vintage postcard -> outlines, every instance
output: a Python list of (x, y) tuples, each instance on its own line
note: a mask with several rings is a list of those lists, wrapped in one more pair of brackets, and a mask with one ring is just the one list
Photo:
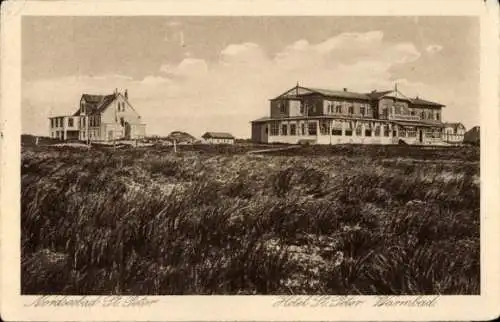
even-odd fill
[(225, 1), (12, 1), (2, 4), (1, 31), (1, 317), (8, 321), (301, 321), (396, 320), (400, 321), (489, 320), (500, 315), (499, 204), (500, 187), (498, 5), (495, 1)]

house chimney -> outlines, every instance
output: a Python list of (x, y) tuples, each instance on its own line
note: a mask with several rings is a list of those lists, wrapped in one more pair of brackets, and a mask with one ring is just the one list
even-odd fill
[(128, 93), (127, 89), (125, 89), (124, 94), (125, 98), (128, 99)]
[(342, 89), (345, 91), (343, 92), (347, 92), (348, 89), (346, 88)]

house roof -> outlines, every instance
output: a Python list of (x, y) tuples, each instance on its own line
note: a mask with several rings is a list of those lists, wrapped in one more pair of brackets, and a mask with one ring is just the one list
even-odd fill
[[(96, 113), (97, 112), (101, 112), (113, 102), (117, 96), (116, 95), (116, 94), (105, 95), (83, 94), (82, 95), (81, 100), (83, 100), (88, 104), (86, 105), (89, 110), (88, 114)], [(78, 108), (78, 110), (72, 116), (76, 116), (80, 115), (80, 108)]]
[(479, 142), (480, 140), (480, 128), (479, 126), (475, 126), (472, 128), (464, 134), (464, 142)]
[(201, 137), (205, 139), (209, 138), (224, 139), (234, 139), (234, 135), (233, 137), (230, 133), (222, 132), (207, 132)]
[(340, 90), (321, 89), (317, 88), (307, 88), (310, 90), (325, 96), (332, 97), (350, 98), (357, 99), (369, 100), (370, 98), (367, 94)]
[(343, 90), (337, 90), (317, 88), (296, 86), (273, 99), (278, 99), (281, 97), (286, 96), (290, 98), (297, 98), (313, 94), (319, 94), (328, 97), (347, 98), (365, 100), (377, 100), (385, 96), (394, 97), (387, 94), (395, 93), (395, 95), (400, 94), (396, 99), (408, 101), (412, 104), (419, 105), (423, 105), (439, 107), (445, 106), (442, 104), (418, 98), (410, 98), (398, 91), (393, 90), (375, 91), (364, 93), (348, 91), (347, 89)]
[(372, 99), (378, 99), (394, 91), (390, 90), (386, 90), (388, 91), (373, 91), (369, 93), (365, 94), (368, 96)]
[(444, 105), (442, 104), (430, 101), (421, 99), (417, 97), (418, 98), (410, 98), (410, 102), (413, 104), (418, 105), (426, 105), (430, 106), (443, 107)]

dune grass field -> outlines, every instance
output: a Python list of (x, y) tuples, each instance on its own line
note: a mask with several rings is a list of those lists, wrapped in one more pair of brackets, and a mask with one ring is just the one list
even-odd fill
[(176, 154), (168, 147), (110, 149), (98, 148), (84, 149), (44, 146), (23, 147), (21, 168), (22, 294), (149, 295), (216, 294), (328, 294), (375, 295), (480, 294), (480, 212), (479, 147), (426, 148), (402, 146), (311, 146), (265, 154), (247, 154), (250, 144), (222, 147), (179, 146)]

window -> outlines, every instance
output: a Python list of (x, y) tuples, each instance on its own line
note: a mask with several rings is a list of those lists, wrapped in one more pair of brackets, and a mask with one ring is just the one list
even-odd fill
[(366, 105), (366, 116), (370, 117), (371, 115), (371, 109), (369, 105)]
[(341, 105), (337, 105), (335, 108), (335, 112), (338, 113), (342, 113), (342, 106)]
[(387, 119), (388, 117), (388, 109), (387, 107), (383, 107), (382, 111), (382, 115), (384, 119)]
[(352, 129), (345, 129), (345, 136), (352, 136), (353, 132)]
[(311, 105), (310, 108), (311, 112), (314, 113), (316, 112), (316, 106), (315, 105)]
[(290, 124), (290, 135), (296, 135), (296, 124)]
[(399, 104), (395, 104), (395, 114), (401, 114), (401, 106)]
[(376, 125), (375, 127), (374, 136), (379, 137), (381, 133), (381, 129), (380, 125)]
[(370, 137), (372, 136), (372, 130), (370, 129), (365, 129), (365, 136)]
[(285, 106), (284, 102), (278, 102), (278, 108), (280, 109), (280, 113), (284, 114), (285, 112), (286, 114), (286, 104)]
[(360, 114), (363, 116), (365, 116), (365, 106), (361, 105), (363, 106), (360, 106)]
[(348, 113), (352, 115), (353, 113), (354, 115), (354, 105), (353, 107), (352, 105), (348, 107)]
[(315, 121), (310, 121), (312, 122), (308, 122), (308, 131), (309, 135), (317, 135), (317, 125)]
[(330, 125), (328, 121), (321, 121), (320, 124), (320, 134), (323, 135), (328, 135), (329, 131)]
[(300, 104), (300, 113), (303, 114), (304, 114), (304, 105), (302, 104)]
[(123, 128), (125, 126), (125, 122), (123, 117), (120, 118), (120, 123)]
[(275, 136), (279, 135), (279, 126), (278, 122), (272, 122), (271, 125), (270, 134), (271, 136)]
[(73, 127), (74, 124), (73, 119), (74, 118), (69, 118), (68, 121), (68, 125), (69, 127)]
[(305, 125), (303, 122), (301, 125), (301, 133), (302, 135), (306, 135), (305, 129)]
[(399, 130), (399, 136), (402, 137), (406, 137), (406, 129), (403, 127), (402, 126)]
[(92, 115), (90, 115), (89, 118), (89, 127), (92, 127), (94, 125), (93, 122), (94, 124), (93, 119), (94, 119)]
[(420, 113), (420, 119), (424, 120), (425, 118), (425, 113), (426, 112), (422, 111)]
[(50, 125), (52, 129), (54, 126), (54, 124), (53, 119), (50, 119)]
[(361, 136), (362, 134), (362, 129), (360, 125), (359, 124), (356, 128), (356, 136)]
[[(332, 135), (337, 136), (341, 136), (342, 134), (342, 129), (335, 128), (333, 129), (332, 130)], [(351, 134), (349, 135), (352, 135), (352, 130), (349, 130)], [(346, 131), (347, 133), (347, 130)]]
[(85, 127), (86, 125), (86, 119), (84, 116), (82, 119), (82, 126)]
[(287, 124), (282, 124), (281, 129), (281, 135), (285, 136), (288, 135), (288, 128)]
[(389, 125), (384, 125), (384, 129), (383, 134), (385, 137), (389, 137), (390, 130)]
[(410, 113), (411, 116), (415, 116), (415, 111), (411, 110)]
[(407, 127), (407, 131), (406, 133), (407, 137), (415, 137), (417, 136), (416, 129), (413, 127), (409, 127), (408, 129)]
[(440, 114), (438, 111), (436, 114), (436, 120), (438, 120), (439, 122), (440, 118)]

